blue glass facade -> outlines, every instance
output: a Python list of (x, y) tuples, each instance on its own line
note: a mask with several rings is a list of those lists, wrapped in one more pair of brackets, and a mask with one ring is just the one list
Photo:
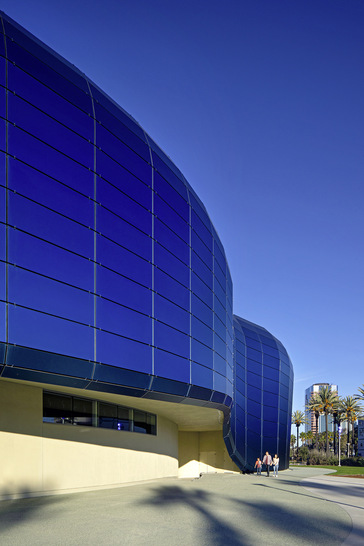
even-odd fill
[[(180, 171), (135, 121), (82, 73), (2, 14), (3, 35), (0, 39), (0, 279), (0, 375), (4, 377), (218, 408), (225, 414), (225, 438), (229, 451), (240, 468), (249, 469), (251, 452), (256, 456), (256, 437), (279, 438), (280, 453), (289, 448), (287, 428), (290, 414), (290, 390), (283, 405), (283, 362), (289, 369), (288, 376), (291, 382), (292, 367), (287, 356), (278, 359), (276, 352), (286, 355), (282, 346), (257, 341), (259, 326), (243, 326), (243, 319), (235, 319), (235, 354), (232, 306), (232, 283), (223, 247), (203, 205)], [(253, 328), (251, 337), (261, 348), (251, 347), (247, 340), (245, 353), (241, 351), (244, 328)], [(257, 388), (255, 375), (261, 379), (260, 392), (264, 399), (249, 398), (250, 389)], [(249, 351), (261, 353), (256, 370), (251, 372)], [(266, 408), (273, 408), (265, 420)], [(258, 405), (264, 413), (258, 417)]]

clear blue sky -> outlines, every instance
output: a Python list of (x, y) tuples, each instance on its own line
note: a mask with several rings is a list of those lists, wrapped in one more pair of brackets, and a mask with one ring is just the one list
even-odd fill
[(295, 369), (294, 409), (303, 409), (304, 389), (314, 382), (338, 383), (340, 395), (354, 394), (364, 382), (364, 258), (363, 251), (364, 215), (364, 2), (360, 0), (170, 0), (108, 0), (90, 2), (85, 0), (3, 0), (0, 8), (82, 70), (125, 109), (143, 126), (179, 167), (204, 203), (224, 245), (234, 284), (234, 312), (267, 328), (287, 347)]

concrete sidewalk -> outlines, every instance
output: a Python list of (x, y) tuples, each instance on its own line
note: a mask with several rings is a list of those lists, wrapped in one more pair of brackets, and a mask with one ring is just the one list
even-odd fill
[[(28, 545), (106, 545), (211, 546), (301, 545), (326, 544), (332, 546), (342, 544), (350, 535), (352, 528), (351, 517), (344, 507), (344, 503), (356, 507), (357, 499), (364, 495), (364, 483), (355, 488), (345, 482), (341, 486), (338, 478), (318, 477), (326, 471), (306, 467), (280, 472), (278, 478), (263, 476), (223, 474), (204, 475), (200, 480), (186, 480), (168, 479), (113, 489), (83, 493), (7, 501), (0, 502), (0, 542), (1, 546)], [(334, 495), (329, 501), (320, 497), (323, 488), (327, 495)], [(309, 479), (304, 488), (301, 484), (304, 477)], [(335, 501), (335, 494), (340, 496), (339, 501)]]
[(364, 479), (356, 478), (347, 478), (339, 476), (334, 476), (325, 476), (306, 478), (302, 480), (301, 484), (310, 491), (321, 496), (329, 501), (337, 504), (345, 510), (351, 517), (353, 527), (351, 532), (344, 543), (345, 546), (362, 546), (364, 543)]

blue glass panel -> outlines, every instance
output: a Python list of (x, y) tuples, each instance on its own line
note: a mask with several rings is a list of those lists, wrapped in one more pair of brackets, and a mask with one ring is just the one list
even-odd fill
[(212, 309), (213, 307), (213, 294), (211, 290), (201, 281), (201, 279), (192, 272), (192, 291)]
[(197, 233), (200, 238), (205, 244), (210, 251), (212, 252), (212, 235), (211, 233), (202, 222), (195, 212), (192, 209), (192, 226), (193, 230)]
[(152, 338), (152, 327), (150, 318), (144, 315), (132, 310), (99, 297), (96, 301), (96, 323), (97, 327), (117, 334), (121, 336), (130, 338), (144, 343), (151, 344)]
[(97, 173), (136, 201), (149, 210), (152, 210), (152, 192), (151, 188), (107, 155), (101, 151), (97, 150), (96, 153), (96, 157)]
[(196, 317), (192, 316), (192, 325), (191, 323), (192, 336), (200, 341), (206, 345), (212, 348), (213, 340), (213, 331)]
[(261, 404), (255, 401), (251, 400), (247, 400), (247, 409), (248, 413), (255, 416), (259, 418), (261, 417), (262, 409), (262, 408)]
[(22, 269), (18, 267), (9, 266), (9, 301), (14, 303), (73, 320), (89, 325), (93, 323), (93, 296), (87, 292)]
[[(258, 418), (252, 415), (248, 414), (247, 415), (247, 425), (248, 429), (252, 430), (257, 433), (259, 433), (261, 429), (261, 422), (260, 418)], [(249, 441), (249, 446), (251, 445)]]
[(176, 354), (188, 359), (189, 357), (189, 353), (190, 337), (162, 323), (155, 321), (155, 327), (154, 334), (155, 346), (157, 347)]
[[(95, 102), (95, 116), (97, 121), (98, 121), (119, 139), (126, 144), (147, 162), (150, 162), (150, 155), (149, 148), (145, 141), (140, 138), (123, 123), (97, 102)], [(123, 120), (126, 121), (127, 117), (122, 114), (119, 109), (118, 114), (119, 118), (123, 116)], [(135, 129), (135, 124), (132, 128)]]
[(224, 290), (225, 292), (226, 281), (226, 277), (224, 272), (221, 268), (218, 262), (214, 258), (214, 272), (215, 276), (219, 282), (221, 286)]
[(205, 367), (193, 362), (191, 365), (191, 383), (195, 385), (201, 386), (212, 389), (213, 387), (213, 373), (211, 369)]
[(226, 323), (226, 310), (225, 308), (216, 297), (215, 295), (214, 298), (214, 311), (220, 320), (224, 323)]
[(39, 139), (72, 158), (89, 168), (93, 168), (93, 145), (82, 137), (71, 131), (61, 124), (28, 103), (19, 97), (9, 93), (8, 98), (8, 115), (9, 121), (20, 127)]
[(265, 405), (265, 397), (263, 393), (263, 404), (264, 402), (263, 411), (263, 417), (264, 421), (269, 421), (275, 423), (275, 426), (278, 422), (278, 407), (269, 407)]
[(190, 270), (186, 265), (177, 258), (163, 247), (157, 243), (155, 243), (154, 248), (155, 263), (158, 267), (167, 273), (181, 283), (187, 287), (189, 286), (189, 274)]
[(96, 189), (96, 200), (108, 209), (139, 229), (150, 235), (152, 231), (152, 216), (150, 212), (106, 181), (98, 177)]
[(280, 395), (288, 399), (289, 395), (289, 393), (290, 389), (287, 387), (281, 384), (280, 387)]
[[(0, 300), (6, 300), (6, 266), (5, 262), (0, 261)], [(2, 239), (4, 228), (4, 226), (0, 225), (0, 230), (1, 242), (2, 244)], [(0, 323), (4, 319), (1, 315)], [(5, 328), (5, 321), (3, 324)]]
[(78, 253), (93, 257), (93, 234), (91, 230), (78, 224), (31, 201), (9, 191), (9, 223), (12, 225), (64, 247)]
[(213, 268), (213, 257), (211, 252), (198, 236), (192, 229), (191, 232), (191, 243), (193, 249), (196, 253), (206, 264), (212, 271)]
[(3, 57), (5, 57), (5, 49), (4, 36), (2, 28), (2, 24), (1, 23), (0, 36), (0, 55)]
[(213, 289), (213, 275), (211, 271), (205, 264), (197, 255), (195, 252), (192, 252), (191, 257), (191, 263), (192, 269), (211, 290)]
[(103, 265), (125, 276), (150, 288), (152, 285), (152, 265), (135, 254), (99, 235), (97, 237), (97, 261)]
[(265, 421), (263, 423), (263, 434), (264, 438), (276, 438), (277, 436), (277, 424), (271, 422)]
[(96, 289), (98, 294), (123, 305), (129, 307), (145, 314), (152, 315), (152, 294), (151, 290), (124, 277), (110, 270), (98, 265), (96, 275)]
[(158, 153), (152, 152), (153, 164), (155, 168), (171, 185), (187, 202), (187, 190), (185, 184), (176, 175), (166, 164), (162, 159), (165, 159), (169, 164), (173, 170), (177, 171), (176, 167), (166, 157), (161, 150), (158, 149)]
[[(257, 388), (261, 388), (262, 386), (262, 380), (261, 376), (255, 374), (250, 372), (247, 372), (247, 383), (249, 386), (253, 386)], [(250, 388), (248, 391), (249, 392)]]
[(264, 377), (277, 381), (279, 380), (279, 370), (268, 367), (263, 364), (263, 373)]
[[(6, 136), (5, 121), (2, 119), (0, 119), (0, 151), (1, 155), (3, 155), (2, 152), (6, 152)], [(0, 98), (1, 100), (1, 95)]]
[(189, 206), (185, 199), (183, 199), (179, 193), (162, 177), (156, 172), (154, 178), (154, 189), (162, 198), (165, 201), (187, 222), (189, 222)]
[(217, 335), (215, 333), (213, 334), (214, 340), (214, 350), (220, 354), (221, 356), (225, 358), (226, 356), (226, 345), (224, 341)]
[(111, 99), (101, 90), (91, 82), (89, 82), (91, 90), (92, 95), (94, 98), (96, 103), (98, 103), (109, 111), (113, 116), (119, 120), (126, 126), (134, 132), (141, 140), (145, 141), (145, 135), (143, 129), (118, 105)]
[(190, 250), (188, 245), (170, 229), (157, 218), (155, 218), (154, 223), (154, 238), (158, 242), (181, 260), (187, 265), (189, 265), (189, 258)]
[(9, 63), (8, 70), (8, 88), (31, 103), (56, 119), (64, 123), (70, 128), (92, 142), (94, 131), (94, 122), (92, 118), (56, 93), (13, 64)]
[(287, 374), (285, 375), (290, 376), (292, 370), (290, 366), (281, 360), (281, 369), (282, 373)]
[(165, 351), (157, 349), (155, 349), (155, 357), (154, 374), (159, 376), (189, 383), (190, 379), (190, 361)]
[(236, 389), (241, 392), (244, 393), (246, 392), (247, 385), (246, 385), (245, 381), (237, 377), (236, 380)]
[(189, 302), (190, 294), (189, 290), (159, 269), (155, 269), (154, 280), (155, 291), (163, 295), (185, 309), (189, 311)]
[(263, 361), (264, 365), (269, 366), (276, 369), (279, 369), (279, 361), (278, 359), (264, 353), (263, 357)]
[(268, 392), (264, 392), (263, 397), (264, 405), (267, 406), (278, 407), (278, 396), (279, 395)]
[[(5, 342), (6, 342), (6, 304), (2, 302), (0, 302), (0, 341)], [(0, 359), (0, 364), (2, 364), (4, 360), (2, 356)], [(0, 347), (0, 349), (0, 354), (2, 351)]]
[[(226, 328), (225, 326), (215, 314), (214, 319), (214, 331), (224, 340), (226, 340), (227, 336)], [(232, 339), (231, 342), (232, 344)]]
[[(245, 382), (245, 369), (241, 366), (238, 364), (237, 364), (235, 369), (236, 377), (236, 381), (241, 380), (244, 382)], [(238, 385), (236, 388), (238, 389)]]
[(86, 92), (87, 90), (87, 84), (85, 78), (71, 66), (68, 62), (54, 54), (41, 43), (24, 33), (23, 29), (18, 29), (15, 25), (4, 19), (5, 34), (13, 39), (14, 41), (7, 40), (8, 49), (10, 44), (17, 43), (47, 64), (51, 66), (61, 74)]
[(154, 301), (154, 314), (156, 319), (182, 331), (183, 332), (189, 334), (190, 324), (190, 314), (186, 311), (179, 307), (175, 305), (172, 302), (157, 294), (156, 293)]
[(144, 344), (102, 331), (97, 331), (96, 335), (97, 361), (115, 366), (127, 368), (137, 371), (147, 373), (152, 373), (152, 348)]
[(213, 380), (214, 390), (221, 392), (226, 392), (226, 379), (225, 377), (220, 375), (219, 373), (213, 372)]
[(252, 347), (247, 346), (247, 357), (256, 361), (260, 363), (262, 362), (262, 354), (261, 352), (251, 348)]
[(266, 336), (261, 333), (260, 332), (259, 336), (262, 342), (263, 343), (274, 348), (278, 347), (277, 346), (276, 343), (274, 339)]
[(243, 393), (240, 393), (238, 390), (236, 394), (236, 398), (235, 400), (237, 405), (241, 407), (240, 408), (244, 409), (246, 405), (247, 401), (247, 400)]
[(87, 290), (93, 291), (93, 263), (84, 258), (17, 230), (9, 228), (9, 261), (18, 265), (68, 283), (78, 286)]
[(246, 345), (256, 350), (261, 353), (261, 343), (258, 341), (246, 336)]
[(155, 195), (154, 202), (154, 212), (157, 217), (186, 242), (189, 242), (189, 226), (186, 221), (181, 218), (170, 206), (157, 195)]
[(226, 368), (227, 368), (226, 364), (226, 360), (221, 356), (218, 353), (214, 352), (214, 370), (225, 376), (226, 376)]
[(8, 59), (46, 85), (89, 114), (93, 115), (92, 103), (89, 95), (63, 77), (51, 68), (22, 48), (15, 42), (7, 40), (7, 47)]
[[(242, 326), (241, 327), (242, 330), (246, 336), (256, 340), (259, 341), (259, 338), (255, 331), (246, 328)], [(240, 323), (239, 323), (240, 325), (242, 324)]]
[(273, 381), (269, 379), (263, 378), (263, 390), (278, 394), (279, 390), (279, 384), (277, 381)]
[(94, 187), (93, 173), (71, 159), (16, 127), (9, 125), (8, 129), (9, 135), (9, 153), (28, 164), (72, 187), (88, 196), (93, 197)]
[(126, 168), (141, 180), (148, 184), (151, 180), (152, 170), (151, 166), (127, 146), (101, 125), (97, 123), (96, 132), (96, 143), (98, 147), (104, 151), (104, 152)]
[(246, 345), (237, 339), (235, 341), (235, 346), (237, 351), (241, 354), (245, 356), (246, 352)]
[[(5, 119), (6, 117), (6, 92), (4, 87), (0, 87), (0, 117)], [(0, 80), (1, 78), (2, 70), (1, 62), (2, 58), (0, 56)], [(1, 126), (1, 133), (3, 133), (5, 127), (2, 122), (0, 128)], [(3, 150), (4, 148), (4, 142), (2, 142), (1, 147)], [(0, 137), (3, 141), (4, 136), (1, 135)]]
[(226, 260), (224, 254), (221, 252), (220, 247), (218, 244), (215, 244), (214, 247), (214, 255), (215, 259), (221, 268), (222, 271), (225, 275), (226, 265)]
[(34, 347), (38, 349), (72, 356), (89, 360), (93, 360), (93, 342), (94, 332), (93, 328), (75, 323), (71, 321), (58, 318), (38, 312), (19, 307), (10, 305), (9, 308), (9, 342), (28, 347)]
[(225, 291), (221, 286), (219, 282), (215, 279), (214, 286), (213, 290), (219, 301), (224, 308), (225, 310), (226, 308), (226, 295)]
[(200, 221), (204, 224), (209, 232), (212, 227), (212, 226), (209, 218), (207, 214), (204, 206), (198, 197), (194, 192), (190, 190), (190, 198), (191, 206), (194, 211), (198, 216)]
[(94, 207), (92, 201), (74, 190), (48, 177), (17, 160), (9, 157), (9, 187), (17, 192), (61, 213), (90, 227), (93, 227), (94, 217)]
[(96, 214), (96, 224), (98, 232), (120, 245), (145, 259), (150, 261), (152, 257), (152, 239), (147, 235), (130, 224), (103, 207), (97, 205)]
[(213, 351), (208, 347), (202, 344), (196, 340), (192, 338), (191, 344), (191, 348), (192, 360), (196, 362), (200, 363), (210, 368), (214, 367), (213, 366)]
[(247, 361), (247, 370), (256, 374), (261, 375), (262, 373), (262, 364), (248, 358)]
[(269, 355), (278, 359), (279, 359), (279, 351), (275, 348), (269, 346), (265, 344), (262, 344), (262, 349), (265, 354)]
[(279, 379), (282, 385), (286, 385), (284, 386), (289, 387), (290, 383), (290, 378), (286, 375), (283, 373), (281, 373)]

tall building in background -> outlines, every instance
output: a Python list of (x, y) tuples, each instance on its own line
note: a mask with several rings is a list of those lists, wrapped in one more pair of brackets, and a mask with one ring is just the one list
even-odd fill
[[(318, 393), (322, 387), (331, 387), (331, 391), (338, 393), (338, 386), (333, 384), (327, 383), (317, 383), (312, 385), (305, 390), (305, 410), (306, 418), (307, 422), (305, 426), (305, 432), (312, 431), (315, 435), (317, 431), (315, 414), (307, 409), (308, 404), (313, 393)], [(320, 415), (318, 422), (318, 432), (320, 433), (326, 431), (325, 422), (325, 415)], [(333, 432), (333, 418), (329, 414), (328, 419), (328, 430)]]

